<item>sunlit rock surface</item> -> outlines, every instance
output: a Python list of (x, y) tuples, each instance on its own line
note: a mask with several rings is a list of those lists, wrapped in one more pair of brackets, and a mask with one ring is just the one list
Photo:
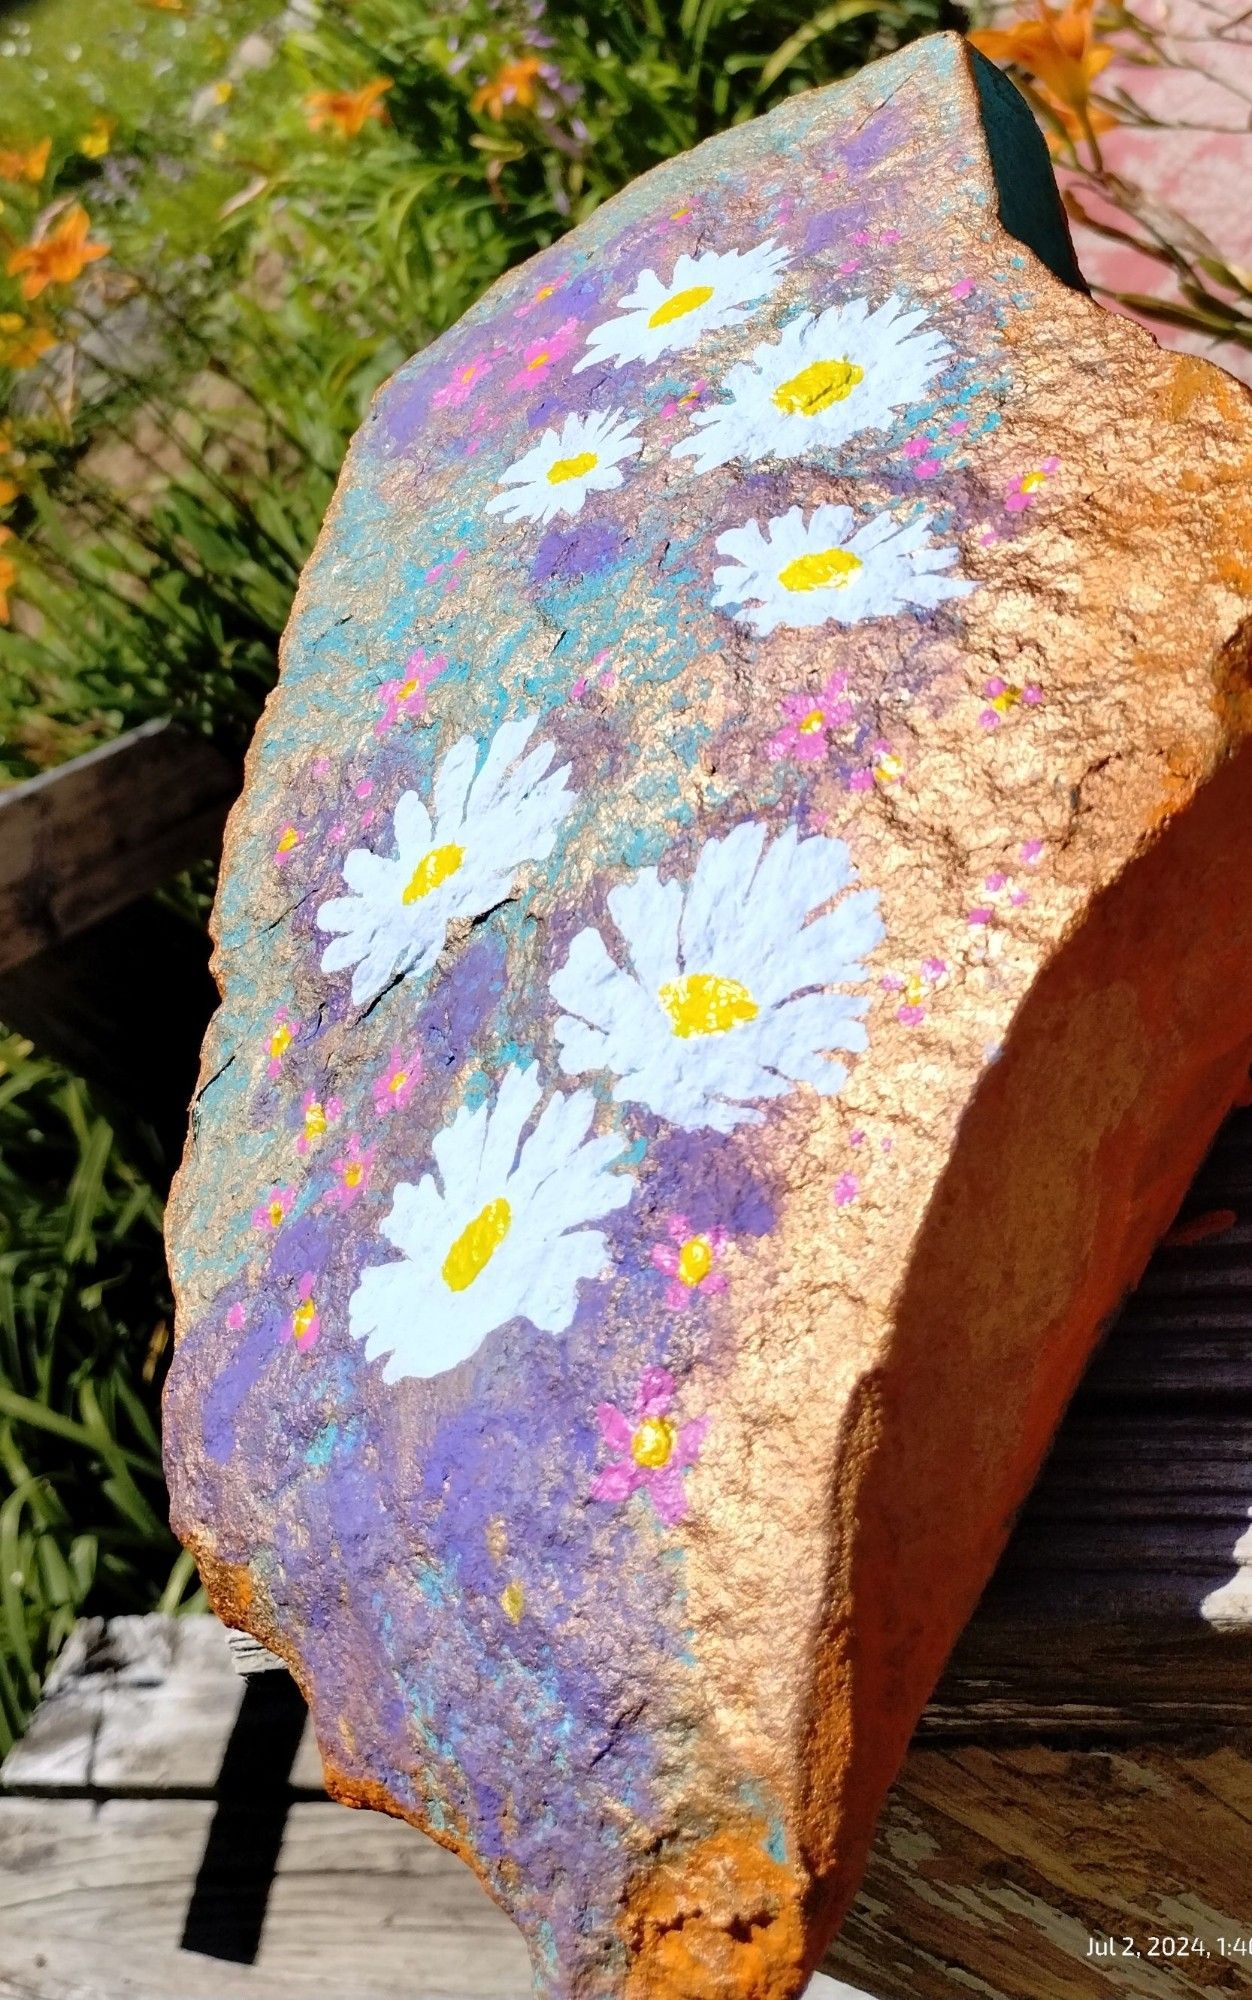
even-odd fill
[(166, 1402), (174, 1512), (220, 1610), (288, 1658), (310, 1699), (333, 1790), (408, 1818), (463, 1854), (526, 1931), (540, 1994), (589, 2000), (792, 2000), (854, 1893), (876, 1809), (951, 1641), (974, 1603), (1102, 1320), (1140, 1266), (1248, 1063), (1252, 1000), (1248, 649), (1239, 636), (1252, 594), (1252, 422), (1245, 393), (1205, 364), (1168, 356), (1078, 292), (1041, 142), (1010, 86), (943, 37), (716, 140), (648, 176), (490, 294), (386, 387), (356, 442), (300, 595), (230, 835), (216, 922), (222, 992), (170, 1221), (180, 1334)]

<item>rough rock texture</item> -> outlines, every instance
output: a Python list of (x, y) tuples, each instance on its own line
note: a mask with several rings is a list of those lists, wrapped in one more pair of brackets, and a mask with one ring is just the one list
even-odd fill
[(181, 1331), (166, 1404), (175, 1517), (221, 1611), (286, 1656), (310, 1698), (332, 1786), (345, 1800), (402, 1814), (463, 1854), (528, 1935), (539, 1993), (589, 2000), (785, 2000), (799, 1992), (855, 1887), (878, 1803), (1101, 1325), (1167, 1221), (1252, 1051), (1252, 699), (1243, 623), (1252, 600), (1252, 409), (1236, 384), (1101, 312), (1077, 290), (1040, 140), (1010, 86), (941, 37), (657, 170), (489, 296), (387, 386), (357, 441), (302, 591), (231, 832), (216, 921), (222, 993), (170, 1222)]

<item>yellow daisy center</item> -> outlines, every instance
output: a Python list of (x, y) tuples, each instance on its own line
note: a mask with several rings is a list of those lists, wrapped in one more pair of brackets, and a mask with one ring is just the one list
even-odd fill
[(464, 849), (455, 843), (448, 843), (431, 850), (419, 861), (402, 895), (403, 904), (410, 905), (424, 898), (437, 888), (461, 867), (464, 857)]
[(598, 463), (598, 456), (595, 452), (585, 451), (581, 453), (554, 461), (546, 475), (550, 484), (558, 485), (587, 474), (595, 468)]
[(446, 1285), (454, 1292), (464, 1291), (478, 1278), (507, 1235), (512, 1221), (510, 1203), (501, 1197), (488, 1203), (463, 1230), (453, 1243), (441, 1267), (441, 1274)]
[(304, 1136), (309, 1139), (324, 1135), (327, 1129), (327, 1116), (323, 1105), (317, 1101), (305, 1107), (304, 1122)]
[(665, 1466), (672, 1455), (676, 1439), (676, 1428), (669, 1420), (661, 1417), (651, 1417), (645, 1419), (634, 1432), (631, 1444), (631, 1456), (636, 1464), (651, 1469), (658, 1469)]
[(813, 708), (802, 720), (797, 726), (799, 733), (810, 735), (818, 732), (823, 728), (825, 719), (823, 712), (820, 708)]
[(416, 675), (408, 678), (402, 683), (397, 692), (397, 699), (401, 701), (410, 699), (421, 685)]
[(1046, 475), (1040, 471), (1032, 471), (1023, 477), (1020, 482), (1020, 491), (1024, 493), (1032, 493), (1043, 487), (1046, 483)]
[(665, 301), (651, 313), (647, 323), (650, 329), (667, 325), (695, 311), (713, 296), (713, 287), (707, 285), (686, 288)]
[(317, 1315), (316, 1305), (311, 1296), (299, 1303), (292, 1316), (292, 1334), (297, 1343), (306, 1338)]
[(534, 371), (546, 366), (550, 359), (550, 350), (542, 349), (525, 364), (529, 371)]
[(1018, 686), (1010, 685), (1000, 691), (991, 701), (991, 707), (1001, 713), (1008, 713), (1014, 707), (1019, 704), (1022, 698), (1022, 690)]
[(277, 852), (289, 852), (299, 844), (299, 833), (295, 828), (289, 825), (284, 830), (277, 843)]
[(523, 1585), (515, 1580), (507, 1585), (500, 1597), (500, 1604), (510, 1622), (515, 1625), (519, 1624), (525, 1610), (525, 1597)]
[(919, 975), (913, 975), (906, 981), (903, 991), (903, 996), (906, 1003), (911, 1006), (919, 1006), (925, 997), (926, 988)]
[(779, 385), (773, 393), (772, 401), (782, 412), (811, 418), (823, 413), (835, 403), (845, 399), (864, 378), (864, 370), (847, 359), (818, 360)]
[(795, 592), (807, 591), (824, 587), (843, 588), (863, 565), (861, 559), (846, 549), (836, 548), (811, 552), (792, 560), (779, 572), (778, 581), (785, 589)]
[(347, 1163), (342, 1172), (342, 1179), (345, 1186), (352, 1188), (359, 1186), (363, 1178), (363, 1165), (356, 1161)]
[(276, 1228), (283, 1222), (285, 1212), (283, 1203), (277, 1199), (273, 1199), (268, 1206), (268, 1217), (271, 1227)]
[(711, 974), (700, 973), (682, 976), (661, 986), (658, 997), (671, 1022), (672, 1033), (679, 1038), (722, 1033), (755, 1018), (760, 1010), (748, 988), (738, 981)]
[(276, 1060), (282, 1056), (292, 1041), (292, 1030), (285, 1024), (281, 1024), (274, 1030), (269, 1043), (269, 1055)]
[(388, 1080), (388, 1090), (393, 1094), (398, 1094), (406, 1085), (408, 1081), (408, 1072), (404, 1070), (396, 1070)]
[(695, 1235), (688, 1238), (680, 1245), (676, 1276), (685, 1287), (696, 1289), (708, 1275), (712, 1267), (713, 1259), (712, 1244), (704, 1235)]

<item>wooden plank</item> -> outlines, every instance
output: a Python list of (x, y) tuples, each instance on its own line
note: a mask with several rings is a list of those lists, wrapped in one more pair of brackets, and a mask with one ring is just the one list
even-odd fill
[(929, 1749), (915, 1745), (887, 1803), (863, 1886), (826, 1968), (868, 1986), (884, 2000), (1037, 2000), (1211, 2000), (1252, 1991), (1252, 1761), (1234, 1746), (1184, 1753), (1149, 1745), (1122, 1752), (1075, 1752), (1042, 1745)]
[(37, 778), (0, 793), (0, 972), (7, 971), (153, 890), (194, 861), (214, 852), (239, 782), (237, 770), (211, 744), (165, 720), (156, 720)]

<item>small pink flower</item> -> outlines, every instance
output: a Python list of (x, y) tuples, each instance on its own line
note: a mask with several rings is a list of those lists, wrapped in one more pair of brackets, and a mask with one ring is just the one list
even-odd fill
[(969, 296), (975, 288), (975, 281), (969, 277), (965, 277), (956, 281), (950, 288), (950, 295), (955, 299), (963, 299)]
[(872, 771), (868, 769), (861, 769), (854, 772), (848, 779), (848, 790), (855, 793), (864, 793), (874, 790), (874, 780)]
[(443, 653), (428, 657), (423, 648), (418, 648), (406, 659), (404, 675), (382, 684), (379, 693), (384, 712), (375, 723), (375, 734), (382, 736), (401, 719), (416, 719), (424, 712), (426, 689), (435, 678), (446, 669), (447, 660)]
[(928, 437), (920, 436), (907, 441), (902, 448), (904, 455), (908, 457), (925, 457), (930, 453), (933, 447), (933, 441)]
[(312, 775), (317, 779), (321, 779), (329, 775), (332, 767), (330, 758), (324, 754), (320, 754), (313, 761), (311, 768)]
[(850, 1133), (849, 1138), (849, 1144), (854, 1147), (858, 1147), (865, 1143), (866, 1135), (862, 1128), (857, 1128)]
[(605, 1402), (595, 1409), (603, 1440), (615, 1458), (593, 1478), (589, 1491), (592, 1500), (621, 1503), (640, 1490), (646, 1491), (659, 1518), (667, 1526), (676, 1525), (688, 1512), (683, 1473), (697, 1463), (711, 1419), (706, 1416), (678, 1425), (671, 1417), (675, 1386), (672, 1376), (659, 1366), (645, 1369), (636, 1392), (632, 1419), (616, 1406)]
[(328, 1193), (328, 1200), (343, 1210), (348, 1210), (367, 1186), (377, 1148), (362, 1148), (359, 1135), (354, 1133), (350, 1136), (344, 1154), (332, 1161), (332, 1169), (336, 1176), (335, 1184)]
[(291, 1019), (287, 1009), (283, 1007), (277, 1010), (272, 1019), (267, 1045), (267, 1074), (272, 1078), (278, 1077), (281, 1071), (283, 1059), (299, 1027), (299, 1023)]
[(929, 479), (938, 475), (942, 470), (942, 461), (934, 456), (917, 460), (914, 469), (917, 477), (921, 479)]
[(428, 584), (440, 582), (445, 593), (456, 588), (459, 583), (461, 569), (468, 559), (466, 550), (460, 548), (449, 561), (436, 563), (425, 571), (423, 580)]
[(979, 720), (984, 729), (989, 731), (999, 728), (1003, 720), (1017, 706), (1035, 707), (1042, 703), (1042, 689), (1033, 684), (1019, 685), (1007, 682), (1001, 676), (993, 676), (986, 681), (983, 692), (989, 705), (980, 712)]
[(298, 1348), (304, 1351), (311, 1349), (316, 1342), (320, 1331), (320, 1319), (313, 1292), (315, 1273), (305, 1272), (299, 1282), (300, 1298), (289, 1319), (287, 1329), (288, 1336)]
[(243, 1330), (246, 1320), (246, 1315), (244, 1306), (242, 1302), (236, 1301), (228, 1308), (225, 1318), (227, 1327), (233, 1331)]
[(837, 1179), (832, 1190), (832, 1201), (836, 1207), (845, 1207), (855, 1201), (859, 1193), (860, 1184), (857, 1176), (850, 1172), (844, 1172)]
[(451, 376), (431, 398), (433, 408), (458, 408), (465, 403), (474, 389), (491, 369), (492, 359), (481, 352)]
[(314, 1090), (308, 1090), (301, 1101), (302, 1123), (301, 1131), (295, 1142), (297, 1154), (305, 1155), (317, 1148), (329, 1127), (342, 1113), (342, 1102), (333, 1096), (323, 1101)]
[(522, 366), (507, 384), (510, 391), (544, 379), (554, 364), (568, 353), (575, 341), (578, 329), (576, 320), (570, 317), (550, 337), (529, 342), (523, 351)]
[(288, 865), (304, 839), (304, 832), (294, 823), (288, 823), (283, 827), (275, 847), (273, 857), (276, 866), (282, 868)]
[(258, 1205), (252, 1212), (251, 1220), (254, 1228), (277, 1231), (286, 1220), (295, 1197), (294, 1191), (290, 1186), (274, 1187), (266, 1201)]
[(514, 318), (522, 318), (543, 305), (569, 282), (569, 274), (563, 274), (553, 279), (547, 280), (521, 305), (514, 310)]
[(680, 414), (692, 405), (698, 402), (709, 386), (707, 380), (702, 378), (679, 396), (668, 399), (659, 412), (662, 417), (670, 417)]
[(1011, 512), (1023, 512), (1033, 505), (1037, 493), (1046, 486), (1048, 478), (1059, 468), (1060, 460), (1054, 456), (1042, 460), (1039, 466), (1030, 470), (1011, 483), (1004, 502), (1005, 510)]
[(993, 921), (994, 911), (990, 906), (978, 906), (970, 910), (968, 917), (968, 922), (971, 927), (980, 927), (989, 925)]
[(785, 725), (767, 744), (767, 753), (774, 762), (789, 756), (799, 762), (816, 762), (824, 758), (830, 746), (830, 735), (851, 723), (855, 713), (852, 703), (843, 696), (848, 682), (846, 674), (836, 672), (829, 677), (816, 697), (803, 693), (788, 694), (780, 703)]
[(666, 1225), (668, 1241), (656, 1244), (651, 1249), (651, 1263), (670, 1278), (664, 1301), (670, 1309), (686, 1309), (696, 1295), (714, 1295), (726, 1291), (728, 1282), (724, 1273), (715, 1268), (728, 1241), (727, 1232), (720, 1226), (696, 1232), (685, 1215), (674, 1213), (668, 1219)]
[(374, 1081), (372, 1094), (376, 1114), (381, 1116), (404, 1107), (423, 1073), (422, 1057), (418, 1051), (407, 1053), (397, 1045), (392, 1049), (389, 1067), (384, 1075)]
[(1020, 849), (1020, 858), (1025, 865), (1035, 865), (1041, 857), (1044, 844), (1042, 839), (1034, 838), (1023, 842)]

